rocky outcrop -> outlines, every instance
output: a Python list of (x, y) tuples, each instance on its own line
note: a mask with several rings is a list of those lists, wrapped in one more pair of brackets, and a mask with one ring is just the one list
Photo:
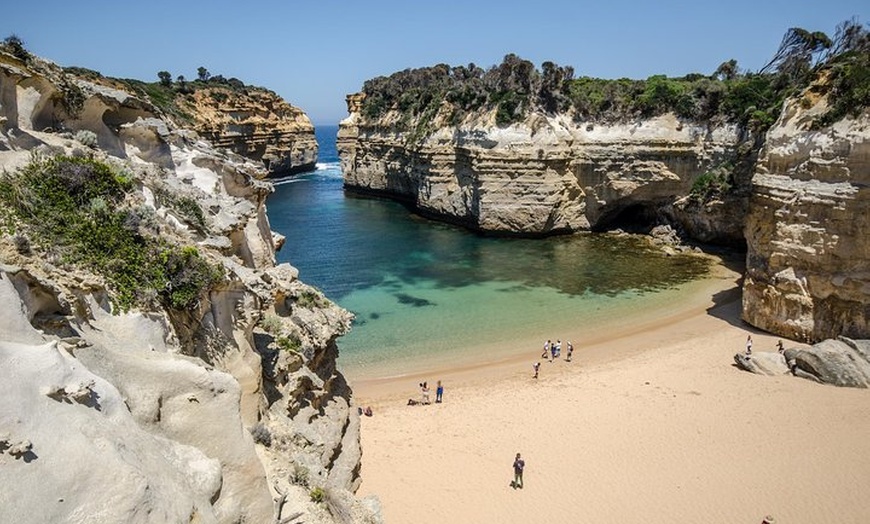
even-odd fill
[[(338, 147), (347, 188), (388, 195), (410, 202), (422, 213), (455, 222), (475, 230), (504, 234), (536, 235), (606, 228), (615, 223), (639, 221), (662, 216), (678, 198), (688, 195), (697, 176), (734, 156), (740, 137), (737, 127), (684, 122), (669, 114), (645, 120), (612, 124), (577, 122), (569, 116), (534, 113), (522, 122), (506, 127), (496, 126), (494, 113), (477, 114), (455, 126), (436, 115), (430, 133), (418, 140), (406, 132), (396, 132), (393, 123), (401, 118), (395, 111), (372, 123), (360, 113), (360, 95), (348, 96), (349, 117), (340, 124)], [(727, 241), (728, 230), (711, 227), (707, 237)]]
[(271, 91), (249, 87), (242, 90), (225, 87), (207, 87), (196, 91), (186, 97), (180, 106), (193, 117), (193, 129), (219, 147), (224, 147), (253, 160), (262, 161), (270, 176), (287, 175), (314, 169), (318, 151), (312, 123), (303, 111), (291, 105)]
[(842, 335), (857, 338), (870, 337), (870, 241), (867, 232), (870, 228), (870, 114), (866, 111), (858, 118), (847, 118), (823, 129), (812, 129), (811, 124), (826, 108), (826, 100), (822, 98), (806, 108), (797, 101), (788, 102), (779, 120), (769, 132), (752, 181), (753, 191), (745, 230), (748, 248), (746, 277), (743, 288), (743, 318), (761, 329), (799, 340), (813, 342)]
[(758, 352), (750, 355), (736, 354), (734, 358), (736, 365), (742, 369), (758, 374), (767, 375), (781, 375), (789, 373), (821, 383), (835, 386), (865, 388), (870, 387), (870, 340), (855, 340), (844, 337), (837, 339), (828, 339), (807, 347), (785, 349), (782, 353), (766, 352)]
[(830, 339), (823, 341), (805, 349), (790, 349), (785, 351), (785, 357), (796, 376), (807, 378), (823, 383), (837, 386), (866, 388), (870, 386), (870, 340), (854, 340), (843, 337), (836, 340)]
[[(351, 514), (357, 521), (379, 522), (376, 501), (355, 499), (360, 470), (359, 417), (350, 404), (350, 389), (336, 368), (337, 338), (349, 328), (351, 315), (299, 280), (295, 268), (275, 264), (276, 236), (270, 230), (264, 202), (272, 186), (257, 179), (263, 168), (233, 153), (214, 148), (191, 131), (175, 128), (146, 102), (125, 91), (70, 78), (52, 64), (36, 58), (26, 64), (0, 52), (0, 166), (9, 173), (28, 163), (33, 155), (91, 156), (128, 175), (135, 186), (123, 204), (135, 207), (164, 242), (194, 246), (204, 259), (223, 267), (223, 278), (185, 309), (144, 308), (122, 311), (112, 306), (112, 286), (101, 276), (31, 245), (14, 223), (6, 222), (0, 241), (0, 363), (7, 371), (0, 392), (0, 478), (6, 503), (0, 505), (0, 522), (276, 522), (295, 514), (310, 522), (333, 522)], [(308, 491), (323, 488), (332, 504), (313, 503)], [(341, 508), (341, 515), (332, 516), (328, 507)]]
[(790, 370), (786, 359), (783, 354), (776, 352), (756, 352), (749, 355), (742, 353), (738, 353), (734, 355), (735, 364), (740, 368), (753, 373), (763, 375), (774, 376), (787, 374)]

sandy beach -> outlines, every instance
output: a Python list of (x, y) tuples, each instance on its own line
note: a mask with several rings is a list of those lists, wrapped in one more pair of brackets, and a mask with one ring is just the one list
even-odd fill
[[(583, 338), (581, 333), (565, 333), (577, 340), (574, 361), (541, 362), (540, 379), (533, 379), (532, 363), (540, 358), (540, 348), (496, 362), (433, 370), (419, 375), (353, 382), (356, 406), (372, 406), (375, 416), (362, 418), (362, 495), (378, 495), (387, 523), (669, 523), (759, 523), (768, 514), (778, 523), (870, 523), (870, 391), (821, 385), (791, 376), (765, 377), (741, 371), (733, 365), (733, 354), (742, 350), (748, 333), (754, 338), (754, 351), (774, 351), (777, 338), (754, 330), (740, 320), (740, 296), (734, 272), (682, 310), (662, 312), (650, 321)], [(407, 407), (408, 398), (420, 399), (416, 384), (426, 379), (432, 389), (439, 378), (445, 385), (444, 403)], [(513, 458), (519, 451), (526, 461), (523, 490), (511, 488)]]

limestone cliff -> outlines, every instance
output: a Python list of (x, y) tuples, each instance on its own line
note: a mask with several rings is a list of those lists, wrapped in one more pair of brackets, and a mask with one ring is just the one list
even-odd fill
[[(673, 214), (673, 202), (689, 194), (695, 180), (704, 172), (734, 157), (742, 135), (736, 126), (684, 122), (671, 114), (631, 122), (613, 123), (579, 122), (568, 115), (533, 113), (522, 121), (505, 127), (496, 124), (494, 111), (479, 113), (454, 126), (448, 122), (449, 104), (433, 119), (432, 132), (417, 142), (391, 125), (402, 117), (394, 111), (372, 122), (360, 113), (360, 97), (353, 95), (348, 98), (349, 117), (341, 123), (337, 142), (347, 188), (391, 195), (413, 204), (421, 213), (452, 221), (476, 230), (502, 234), (542, 235), (563, 232), (603, 229), (620, 222)], [(729, 242), (736, 233), (713, 222), (707, 237)]]
[[(104, 275), (65, 259), (57, 247), (33, 241), (30, 225), (3, 209), (0, 245), (0, 364), (6, 372), (0, 390), (0, 485), (4, 486), (0, 515), (2, 522), (278, 522), (296, 513), (309, 522), (332, 522), (352, 515), (355, 521), (379, 522), (376, 500), (355, 500), (360, 468), (359, 417), (350, 404), (351, 391), (336, 368), (337, 338), (349, 328), (350, 315), (298, 280), (294, 267), (275, 264), (274, 251), (283, 239), (270, 230), (264, 202), (272, 187), (258, 179), (263, 168), (231, 152), (216, 149), (192, 131), (177, 128), (149, 103), (127, 92), (66, 75), (53, 64), (33, 56), (25, 60), (0, 52), (0, 164), (5, 178), (41, 157), (90, 158), (123, 175), (132, 185), (118, 206), (132, 210), (124, 227), (149, 232), (165, 246), (182, 245), (205, 263), (221, 267), (219, 280), (182, 308), (162, 306), (153, 298), (168, 290), (140, 289), (144, 301), (130, 310), (117, 308), (117, 285)], [(329, 505), (313, 503), (308, 491), (323, 488)], [(106, 201), (97, 199), (87, 205), (106, 211)]]
[(182, 110), (193, 117), (192, 128), (218, 147), (226, 147), (239, 154), (254, 160), (262, 161), (268, 173), (272, 176), (288, 175), (313, 169), (317, 158), (318, 147), (314, 134), (314, 128), (306, 113), (291, 105), (272, 92), (258, 88), (232, 89), (228, 87), (214, 86), (195, 90), (192, 94), (183, 97), (179, 104)]
[(826, 110), (827, 98), (812, 99), (804, 97), (802, 103), (794, 99), (787, 104), (778, 122), (769, 132), (752, 181), (752, 196), (745, 230), (748, 248), (746, 277), (743, 290), (743, 316), (750, 323), (765, 330), (812, 343), (841, 335), (854, 338), (867, 338), (870, 334), (870, 246), (867, 233), (870, 228), (870, 113), (866, 110), (856, 118), (848, 117), (821, 129), (812, 129), (813, 120)]
[(347, 189), (391, 196), (406, 201), (420, 213), (489, 233), (534, 235), (639, 225), (669, 224), (695, 240), (749, 247), (743, 298), (743, 318), (759, 328), (798, 340), (815, 341), (836, 336), (870, 337), (870, 246), (865, 238), (870, 222), (868, 191), (870, 168), (870, 134), (865, 81), (870, 36), (855, 23), (848, 43), (839, 36), (838, 50), (812, 67), (808, 57), (802, 74), (771, 73), (724, 76), (725, 80), (651, 77), (647, 81), (571, 79), (573, 71), (545, 62), (542, 71), (510, 54), (500, 66), (490, 68), (437, 66), (400, 72), (366, 81), (362, 93), (348, 96), (348, 117), (340, 124), (338, 146)]

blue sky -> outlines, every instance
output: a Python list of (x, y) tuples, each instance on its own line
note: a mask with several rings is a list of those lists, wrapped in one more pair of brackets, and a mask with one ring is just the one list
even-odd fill
[(837, 23), (856, 15), (866, 24), (870, 19), (870, 1), (818, 0), (645, 1), (603, 0), (592, 3), (583, 1), (441, 0), (292, 1), (154, 0), (148, 2), (43, 0), (34, 4), (13, 0), (1, 10), (0, 39), (16, 33), (30, 51), (64, 66), (76, 65), (93, 69), (109, 76), (155, 81), (158, 70), (195, 79), (197, 67), (273, 90), (308, 113), (316, 124), (334, 124), (346, 116), (345, 95), (359, 90), (366, 79), (408, 68), (445, 63), (452, 65), (474, 63), (485, 68), (500, 63), (505, 54), (514, 53), (539, 65), (546, 60), (574, 67), (577, 76), (645, 78), (654, 74), (681, 75), (692, 72), (712, 73), (722, 61), (735, 58), (742, 69), (757, 70), (773, 55), (786, 29), (796, 26), (833, 34)]

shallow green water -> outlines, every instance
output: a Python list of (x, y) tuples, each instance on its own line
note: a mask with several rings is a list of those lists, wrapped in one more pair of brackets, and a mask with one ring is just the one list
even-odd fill
[(449, 365), (452, 359), (467, 359), (467, 349), (486, 344), (505, 345), (539, 331), (544, 339), (556, 337), (569, 326), (592, 326), (620, 319), (644, 309), (660, 307), (681, 295), (680, 285), (703, 277), (708, 271), (708, 261), (692, 256), (664, 256), (636, 238), (586, 234), (534, 240), (484, 237), (454, 227), (421, 219), (394, 202), (345, 195), (334, 149), (334, 128), (320, 131), (322, 162), (316, 171), (278, 184), (267, 205), (272, 228), (288, 238), (278, 258), (299, 268), (301, 279), (321, 289), (327, 296), (357, 315), (352, 332), (340, 340), (340, 366), (354, 376), (367, 376), (406, 370), (425, 360)]

